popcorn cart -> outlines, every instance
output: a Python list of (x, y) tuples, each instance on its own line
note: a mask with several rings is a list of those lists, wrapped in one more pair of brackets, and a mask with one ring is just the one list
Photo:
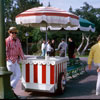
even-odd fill
[[(41, 59), (33, 57), (34, 58), (30, 57), (26, 59), (28, 60), (23, 60), (22, 63), (22, 82), (24, 89), (38, 90), (51, 92), (55, 92), (57, 89), (63, 91), (65, 88), (65, 82), (67, 62), (67, 58), (65, 57), (50, 57), (47, 59)], [(47, 33), (48, 29), (57, 30), (59, 30), (68, 26), (74, 27), (79, 25), (79, 17), (76, 15), (65, 11), (54, 7), (36, 7), (23, 11), (25, 12), (22, 12), (16, 16), (15, 20), (18, 25), (27, 26), (27, 27), (31, 26), (33, 27), (37, 27), (41, 29), (41, 27), (45, 27), (46, 37), (46, 43), (47, 41)]]
[(63, 92), (65, 88), (66, 82), (66, 76), (67, 62), (67, 58), (65, 57), (49, 57), (46, 59), (30, 56), (25, 60), (22, 60), (22, 87), (23, 87), (22, 89), (30, 91), (40, 91), (44, 92), (55, 93), (56, 90), (60, 90), (58, 91)]

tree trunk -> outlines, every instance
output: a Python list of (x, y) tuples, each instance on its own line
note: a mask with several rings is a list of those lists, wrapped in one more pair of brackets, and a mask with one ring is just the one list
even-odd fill
[(87, 42), (81, 54), (82, 56), (84, 54), (89, 44), (89, 37), (91, 36), (86, 37), (85, 35), (85, 37), (87, 41)]
[(85, 40), (84, 35), (83, 33), (82, 36), (82, 41), (77, 50), (78, 55), (80, 55), (80, 50), (84, 42), (84, 38)]

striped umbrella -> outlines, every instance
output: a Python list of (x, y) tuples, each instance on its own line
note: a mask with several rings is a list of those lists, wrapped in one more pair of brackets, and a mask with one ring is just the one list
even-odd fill
[(23, 25), (26, 26), (40, 27), (47, 26), (63, 27), (62, 28), (69, 26), (74, 27), (74, 26), (78, 26), (79, 24), (79, 17), (73, 14), (57, 8), (51, 7), (35, 7), (37, 8), (32, 8), (21, 13), (17, 15), (15, 19), (17, 24)]
[[(16, 23), (22, 25), (26, 26), (39, 27), (45, 27), (46, 29), (46, 31), (47, 31), (47, 27), (49, 26), (56, 27), (64, 28), (68, 26), (73, 27), (78, 26), (79, 24), (79, 17), (74, 14), (73, 14), (69, 12), (67, 12), (63, 10), (53, 7), (34, 7), (36, 8), (32, 8), (25, 11), (17, 15), (15, 19)], [(47, 40), (47, 32), (46, 32), (46, 42)]]
[[(88, 20), (87, 19), (79, 18), (79, 25), (74, 27), (71, 27), (69, 26), (63, 29), (66, 30), (77, 31), (78, 30), (87, 32), (91, 31), (89, 32), (95, 32), (95, 24), (94, 24)], [(50, 26), (46, 27), (50, 30), (61, 30), (63, 28), (59, 27), (55, 27)], [(39, 28), (42, 30), (40, 31), (43, 31), (47, 29), (44, 27)]]

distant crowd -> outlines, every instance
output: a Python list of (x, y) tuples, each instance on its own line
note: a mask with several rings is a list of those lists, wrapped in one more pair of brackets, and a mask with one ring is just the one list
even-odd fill
[(50, 41), (49, 39), (47, 42), (47, 44), (45, 40), (43, 40), (41, 47), (41, 52), (42, 52), (41, 56), (45, 56), (46, 51), (48, 56), (54, 56), (52, 57), (56, 56), (56, 52), (59, 52), (59, 56), (61, 57), (65, 57), (68, 50), (68, 56), (69, 58), (73, 58), (76, 56), (74, 55), (76, 47), (74, 42), (73, 42), (72, 38), (69, 37), (68, 39), (68, 43), (66, 42), (65, 42), (64, 38), (62, 39), (57, 48), (55, 48), (55, 40), (54, 39)]

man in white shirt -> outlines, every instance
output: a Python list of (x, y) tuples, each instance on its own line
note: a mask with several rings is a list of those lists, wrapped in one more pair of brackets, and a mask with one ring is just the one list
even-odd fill
[(46, 43), (44, 39), (43, 42), (41, 46), (41, 50), (42, 52), (41, 56), (45, 56), (46, 47)]
[(54, 48), (51, 47), (50, 40), (48, 40), (47, 47), (47, 55), (50, 56), (51, 56), (51, 50)]

